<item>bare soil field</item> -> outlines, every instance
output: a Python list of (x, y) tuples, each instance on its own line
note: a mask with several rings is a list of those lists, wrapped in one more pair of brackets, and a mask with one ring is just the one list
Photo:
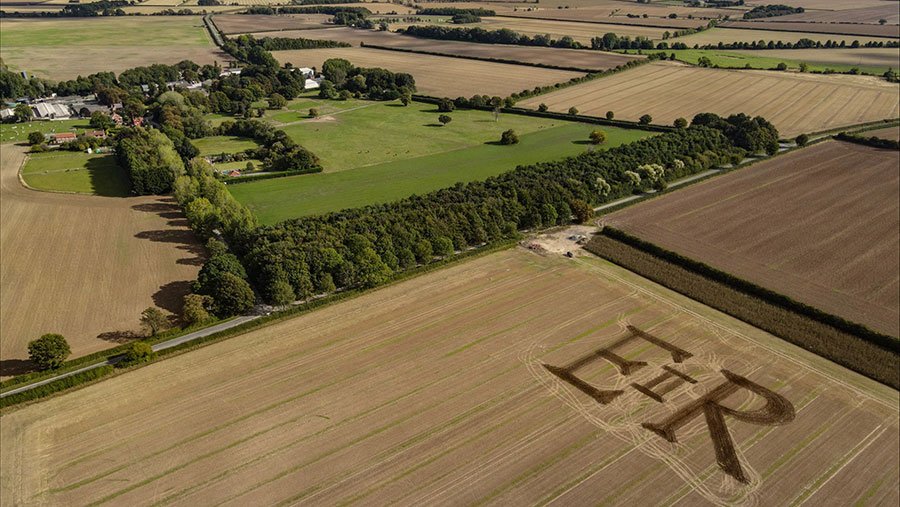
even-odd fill
[[(556, 255), (540, 256), (518, 248), (483, 257), (161, 362), (2, 416), (0, 498), (4, 505), (291, 505), (295, 504), (422, 505), (545, 505), (650, 504), (787, 505), (808, 499), (813, 503), (896, 505), (900, 439), (897, 393), (589, 255), (571, 260)], [(704, 418), (703, 406), (721, 418)]]
[(0, 378), (29, 370), (27, 343), (45, 333), (55, 332), (65, 335), (72, 349), (73, 358), (117, 345), (139, 329), (140, 311), (152, 305), (169, 312), (180, 312), (181, 301), (202, 264), (202, 252), (178, 207), (167, 199), (157, 197), (113, 198), (40, 192), (26, 189), (19, 183), (18, 172), (24, 158), (24, 148), (4, 143), (0, 149), (0, 173), (2, 180), (0, 191), (0, 258)]
[(734, 50), (729, 52), (744, 54), (749, 57), (760, 56), (804, 62), (811, 64), (834, 65), (854, 65), (864, 67), (889, 67), (895, 69), (900, 69), (900, 48), (858, 48), (856, 49), (833, 49), (823, 50), (819, 49), (771, 50), (760, 51), (756, 50)]
[(519, 33), (531, 36), (549, 34), (553, 39), (558, 39), (564, 36), (570, 36), (575, 40), (589, 45), (591, 38), (612, 32), (622, 36), (627, 36), (634, 38), (639, 36), (651, 39), (661, 39), (665, 29), (661, 28), (612, 24), (586, 23), (502, 17), (489, 17), (477, 25), (487, 30), (509, 29)]
[(876, 130), (865, 131), (857, 134), (866, 137), (876, 137), (889, 140), (900, 142), (900, 126), (894, 126)]
[[(888, 37), (895, 38), (900, 37), (900, 25), (894, 24), (881, 25), (877, 24), (842, 23), (835, 22), (827, 23), (795, 21), (787, 21), (784, 17), (770, 18), (778, 21), (733, 21), (718, 25), (725, 28), (750, 29), (764, 31), (759, 35), (765, 39), (765, 31), (786, 31), (839, 34), (846, 34), (862, 36)], [(845, 11), (841, 11), (835, 16), (840, 16)]]
[(782, 136), (791, 137), (801, 133), (816, 132), (865, 122), (897, 117), (900, 112), (900, 91), (895, 84), (869, 76), (831, 75), (816, 75), (767, 71), (728, 70), (691, 67), (667, 62), (647, 64), (634, 69), (522, 101), (519, 105), (534, 108), (545, 102), (551, 110), (565, 112), (573, 105), (583, 114), (599, 116), (612, 109), (618, 119), (637, 120), (643, 113), (652, 115), (654, 123), (671, 124), (678, 116), (690, 120), (698, 112), (712, 112), (723, 115), (742, 112), (747, 114), (764, 116), (775, 124)]
[(293, 30), (320, 29), (328, 25), (324, 23), (333, 16), (321, 14), (283, 15), (236, 15), (217, 15), (213, 19), (217, 28), (224, 34), (238, 34), (254, 32)]
[[(507, 45), (499, 45), (435, 40), (401, 35), (393, 32), (370, 30), (360, 30), (342, 27), (330, 29), (285, 31), (276, 35), (280, 37), (293, 37), (340, 41), (356, 45), (363, 43), (373, 45), (467, 57), (504, 59), (526, 63), (531, 63), (596, 70), (603, 70), (618, 66), (639, 57), (614, 53)], [(273, 34), (263, 32), (252, 34), (259, 37)]]
[(454, 97), (481, 94), (505, 96), (518, 91), (565, 81), (584, 74), (573, 72), (455, 58), (360, 48), (335, 48), (272, 52), (281, 63), (290, 62), (297, 66), (315, 67), (320, 68), (324, 61), (331, 58), (345, 58), (355, 65), (365, 67), (382, 67), (393, 71), (411, 73), (415, 78), (418, 92), (426, 95)]
[(818, 144), (623, 210), (604, 218), (605, 223), (825, 311), (894, 336), (900, 335), (900, 158), (899, 152), (833, 141)]
[(863, 44), (870, 41), (878, 41), (885, 42), (895, 40), (890, 38), (852, 35), (839, 35), (828, 33), (758, 30), (731, 28), (715, 28), (682, 37), (670, 39), (670, 42), (681, 42), (686, 44), (690, 47), (697, 45), (702, 46), (711, 44), (741, 42), (751, 42), (763, 40), (768, 41), (796, 42), (803, 38), (824, 43), (829, 40), (837, 42), (844, 40), (848, 46), (855, 40)]

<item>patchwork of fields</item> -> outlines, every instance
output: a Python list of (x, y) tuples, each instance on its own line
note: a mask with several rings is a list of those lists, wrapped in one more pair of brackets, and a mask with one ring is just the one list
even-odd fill
[(900, 251), (900, 172), (900, 153), (834, 141), (830, 141), (797, 151), (635, 206), (605, 217), (604, 222), (649, 241), (763, 286), (820, 309), (897, 337), (900, 333), (900, 260), (895, 253)]
[(680, 42), (692, 47), (696, 44), (701, 46), (711, 44), (740, 42), (769, 41), (796, 42), (803, 38), (824, 43), (830, 40), (836, 42), (845, 41), (848, 46), (855, 40), (862, 44), (872, 41), (879, 42), (886, 42), (894, 40), (890, 38), (855, 35), (840, 35), (829, 33), (821, 33), (790, 31), (777, 31), (724, 28), (712, 28), (698, 33), (671, 39), (670, 42)]
[[(3, 416), (0, 439), (5, 465), (0, 476), (0, 501), (10, 505), (53, 504), (366, 504), (451, 505), (462, 501), (491, 505), (633, 503), (698, 503), (781, 505), (803, 502), (895, 504), (897, 500), (898, 394), (591, 256), (572, 260), (544, 257), (517, 249), (487, 256), (225, 341)], [(727, 415), (723, 427), (709, 426), (698, 407), (703, 402)], [(670, 430), (672, 443), (650, 429), (659, 427)]]
[(665, 28), (628, 25), (570, 22), (566, 21), (536, 20), (521, 18), (492, 17), (484, 19), (476, 25), (488, 30), (508, 29), (523, 34), (531, 36), (538, 35), (550, 35), (553, 39), (558, 39), (564, 36), (570, 36), (575, 40), (584, 44), (590, 45), (590, 39), (611, 32), (620, 36), (637, 37), (645, 37), (651, 39), (661, 39)]
[(97, 72), (112, 71), (117, 73), (130, 68), (158, 63), (174, 64), (186, 59), (201, 64), (223, 63), (231, 58), (214, 46), (199, 16), (165, 16), (161, 17), (111, 17), (40, 19), (4, 19), (0, 39), (0, 58), (13, 69), (25, 70), (30, 74), (57, 80), (71, 79)]
[(700, 57), (707, 57), (712, 65), (724, 68), (743, 68), (747, 65), (755, 69), (775, 69), (781, 63), (785, 63), (790, 70), (799, 70), (801, 63), (806, 63), (809, 71), (822, 72), (829, 69), (839, 72), (848, 72), (855, 67), (862, 72), (878, 76), (883, 75), (887, 70), (900, 68), (900, 51), (896, 48), (862, 48), (858, 49), (834, 49), (824, 51), (820, 49), (774, 50), (670, 50), (666, 53), (674, 53), (679, 61), (698, 65)]
[(566, 81), (583, 75), (582, 73), (447, 57), (404, 53), (361, 48), (336, 48), (332, 49), (315, 49), (272, 52), (281, 63), (291, 62), (296, 66), (321, 68), (322, 63), (331, 58), (344, 58), (361, 67), (381, 67), (397, 72), (409, 73), (414, 76), (419, 93), (428, 95), (453, 97), (480, 94), (506, 96), (511, 93)]
[(765, 117), (777, 127), (782, 136), (790, 137), (800, 134), (842, 127), (859, 123), (897, 117), (900, 112), (900, 91), (896, 85), (873, 77), (841, 75), (826, 76), (764, 71), (737, 71), (692, 67), (666, 62), (649, 64), (621, 73), (522, 101), (519, 105), (534, 108), (544, 102), (553, 111), (564, 112), (573, 105), (583, 114), (599, 116), (612, 109), (618, 119), (637, 120), (643, 113), (652, 115), (654, 123), (671, 124), (678, 116), (690, 120), (696, 113), (709, 112), (725, 115), (741, 112)]
[(16, 177), (24, 156), (24, 149), (5, 143), (0, 150), (0, 218), (0, 258), (0, 283), (3, 289), (0, 295), (0, 378), (28, 370), (26, 344), (45, 333), (63, 333), (70, 344), (73, 358), (114, 346), (139, 328), (140, 312), (149, 306), (157, 306), (168, 312), (180, 312), (182, 298), (197, 275), (203, 254), (178, 207), (163, 197), (118, 198), (57, 194), (27, 190)]

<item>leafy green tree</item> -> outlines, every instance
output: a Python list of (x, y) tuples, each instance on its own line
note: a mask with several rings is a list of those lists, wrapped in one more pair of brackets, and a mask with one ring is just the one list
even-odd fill
[(212, 296), (214, 301), (213, 310), (218, 317), (223, 318), (241, 314), (251, 309), (255, 302), (255, 296), (252, 289), (247, 281), (229, 272), (225, 272), (219, 276), (216, 282)]
[(150, 336), (156, 336), (161, 331), (168, 327), (168, 319), (162, 311), (155, 307), (149, 307), (141, 313), (141, 319), (140, 319), (142, 326), (149, 332)]
[(590, 220), (594, 214), (593, 208), (586, 202), (577, 198), (570, 203), (570, 207), (574, 216), (576, 223), (582, 224)]
[(338, 95), (338, 99), (344, 101), (351, 99), (353, 95), (352, 94), (349, 90), (345, 89), (344, 89), (340, 91)]
[(28, 143), (33, 146), (38, 145), (44, 143), (45, 139), (44, 134), (37, 131), (28, 133)]
[(312, 118), (318, 118), (319, 116), (319, 112), (317, 108), (310, 108), (309, 111), (309, 117)]
[(284, 280), (277, 280), (272, 285), (270, 289), (269, 299), (273, 305), (283, 307), (288, 305), (297, 299), (291, 284)]
[(454, 250), (453, 246), (453, 242), (448, 238), (443, 236), (438, 238), (434, 241), (433, 250), (434, 254), (441, 257), (445, 257), (453, 254)]
[(799, 65), (799, 69), (801, 73), (805, 73), (808, 71), (809, 65), (805, 62), (801, 62)]
[(548, 107), (545, 103), (541, 103), (538, 108), (538, 111), (542, 112), (546, 112), (550, 109)]
[(589, 137), (591, 142), (591, 143), (597, 145), (602, 144), (606, 141), (607, 137), (605, 132), (601, 130), (595, 130), (590, 133)]
[(438, 111), (444, 113), (451, 112), (455, 110), (455, 105), (451, 99), (447, 98), (444, 98), (439, 101), (438, 107)]
[(783, 62), (777, 63), (776, 70), (781, 71), (786, 71), (788, 67), (787, 68), (787, 64)]
[(613, 120), (615, 116), (614, 112), (610, 110), (606, 112), (605, 117), (608, 120)]
[(433, 247), (431, 242), (426, 239), (422, 239), (416, 243), (414, 247), (414, 254), (417, 262), (421, 264), (426, 264), (432, 261), (433, 255)]
[(680, 117), (675, 120), (674, 119), (673, 125), (677, 128), (681, 129), (682, 128), (686, 128), (688, 124), (687, 120), (684, 118), (680, 118)]
[(797, 146), (802, 147), (807, 145), (809, 141), (809, 138), (807, 134), (799, 134), (795, 139)]
[(411, 103), (412, 99), (412, 95), (409, 91), (405, 91), (401, 96), (399, 100), (403, 106), (407, 106)]
[(441, 124), (445, 125), (451, 122), (452, 118), (448, 115), (440, 115), (438, 119)]
[(573, 116), (578, 114), (579, 111), (578, 110), (575, 106), (573, 106), (568, 109), (568, 114), (573, 115)]
[(520, 141), (515, 131), (511, 129), (508, 130), (504, 131), (501, 135), (500, 143), (503, 145), (511, 145), (516, 144)]
[(278, 93), (273, 93), (268, 99), (268, 105), (270, 109), (276, 109), (274, 110), (282, 109), (287, 106), (287, 102), (286, 98), (282, 95)]
[(184, 301), (182, 311), (182, 320), (189, 325), (201, 324), (210, 321), (212, 318), (208, 310), (212, 307), (213, 300), (210, 296), (198, 294), (189, 294), (184, 297)]
[(155, 353), (152, 349), (151, 345), (143, 341), (135, 341), (130, 344), (125, 353), (121, 362), (116, 366), (121, 367), (126, 367), (150, 361), (155, 357)]
[(652, 116), (648, 114), (644, 114), (646, 115), (642, 115), (639, 119), (639, 123), (642, 125), (649, 125), (652, 121)]
[(28, 351), (30, 360), (43, 370), (59, 368), (71, 352), (70, 348), (65, 338), (59, 334), (50, 333), (28, 343)]
[(89, 123), (91, 127), (104, 130), (111, 128), (114, 124), (114, 123), (110, 116), (102, 111), (95, 111), (91, 113), (91, 114)]
[(340, 87), (344, 84), (354, 67), (348, 60), (339, 58), (327, 59), (323, 64), (321, 71), (324, 79), (334, 84), (335, 86)]
[(33, 116), (33, 112), (30, 106), (20, 103), (15, 106), (14, 111), (14, 116), (17, 122), (25, 122), (30, 120)]

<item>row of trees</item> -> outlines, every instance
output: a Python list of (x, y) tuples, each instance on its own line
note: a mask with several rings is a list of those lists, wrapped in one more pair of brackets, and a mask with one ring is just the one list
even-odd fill
[(185, 172), (184, 164), (173, 143), (168, 137), (158, 130), (149, 130), (138, 127), (122, 129), (117, 137), (117, 156), (120, 164), (128, 173), (132, 186), (132, 192), (138, 195), (159, 194), (165, 194), (171, 191), (176, 178)]
[(496, 12), (492, 10), (480, 8), (461, 8), (441, 7), (439, 8), (421, 8), (416, 11), (417, 15), (445, 16), (470, 15), (478, 17), (486, 17), (495, 16)]
[(780, 16), (802, 13), (806, 10), (802, 7), (795, 7), (779, 4), (769, 4), (755, 7), (743, 14), (743, 19), (755, 19)]
[(369, 68), (357, 67), (345, 59), (335, 58), (324, 61), (321, 72), (324, 79), (320, 87), (320, 97), (330, 99), (339, 98), (341, 93), (377, 100), (393, 100), (404, 97), (408, 98), (416, 90), (415, 79), (409, 73), (397, 73), (381, 68)]
[(900, 41), (868, 41), (864, 43), (854, 40), (848, 44), (844, 40), (836, 41), (828, 40), (824, 42), (816, 41), (806, 38), (802, 38), (795, 42), (769, 41), (763, 40), (748, 42), (733, 42), (729, 43), (721, 42), (714, 44), (701, 45), (695, 44), (692, 48), (681, 42), (661, 42), (656, 45), (656, 49), (701, 49), (710, 50), (714, 49), (725, 50), (763, 50), (786, 49), (801, 49), (864, 48), (885, 48), (900, 47)]
[(520, 45), (579, 49), (585, 46), (566, 35), (558, 40), (552, 38), (548, 35), (536, 35), (532, 37), (508, 29), (488, 30), (479, 27), (467, 28), (454, 28), (443, 26), (422, 26), (412, 25), (399, 32), (407, 35), (432, 39), (449, 40), (493, 44)]

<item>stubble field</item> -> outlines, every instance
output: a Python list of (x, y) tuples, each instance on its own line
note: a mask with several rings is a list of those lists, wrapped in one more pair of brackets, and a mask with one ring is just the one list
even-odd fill
[(830, 40), (836, 42), (845, 41), (846, 45), (850, 45), (855, 40), (862, 44), (872, 41), (877, 42), (886, 42), (896, 40), (891, 38), (856, 35), (841, 35), (830, 33), (822, 33), (791, 31), (756, 30), (741, 28), (714, 28), (697, 33), (681, 37), (669, 39), (670, 44), (674, 42), (680, 42), (692, 47), (696, 44), (702, 46), (711, 44), (741, 42), (751, 43), (755, 41), (778, 41), (795, 43), (801, 39), (807, 39), (824, 43)]
[(120, 72), (129, 68), (157, 63), (174, 64), (186, 59), (199, 64), (211, 64), (216, 61), (222, 64), (232, 58), (216, 48), (205, 29), (199, 16), (161, 16), (157, 17), (112, 17), (41, 19), (4, 19), (0, 39), (0, 56), (11, 68), (54, 80), (62, 80), (104, 71)]
[(758, 284), (825, 311), (894, 336), (900, 335), (900, 173), (900, 153), (835, 141), (828, 141), (754, 166), (609, 215), (604, 222), (656, 244)]
[[(216, 26), (225, 35), (265, 31), (297, 30), (320, 29), (327, 26), (325, 22), (333, 17), (331, 15), (320, 14), (274, 15), (251, 15), (230, 14), (213, 16), (213, 20)], [(270, 34), (270, 36), (283, 36), (278, 34)], [(334, 25), (329, 25), (334, 29)]]
[(602, 116), (607, 110), (614, 110), (617, 119), (637, 120), (642, 114), (650, 114), (657, 124), (670, 124), (678, 117), (691, 118), (699, 112), (712, 112), (722, 115), (741, 113), (763, 116), (776, 125), (782, 136), (791, 137), (800, 134), (837, 128), (865, 122), (897, 117), (900, 112), (900, 91), (895, 84), (867, 76), (831, 75), (826, 76), (766, 71), (742, 71), (689, 67), (679, 64), (666, 62), (648, 64), (634, 69), (522, 101), (519, 105), (536, 109), (541, 102), (547, 104), (552, 111), (566, 112), (573, 105), (583, 114)]
[(24, 158), (23, 148), (5, 143), (0, 150), (2, 230), (0, 234), (0, 338), (0, 378), (28, 370), (27, 343), (45, 333), (62, 333), (71, 345), (73, 358), (114, 346), (139, 329), (140, 312), (149, 306), (157, 306), (168, 312), (179, 312), (181, 302), (202, 263), (201, 251), (177, 206), (160, 197), (120, 198), (58, 194), (28, 190), (19, 183), (17, 172)]
[(611, 32), (620, 36), (639, 37), (645, 37), (651, 39), (660, 39), (665, 28), (628, 25), (589, 23), (535, 19), (498, 17), (483, 18), (483, 19), (483, 21), (477, 25), (488, 30), (509, 29), (519, 33), (531, 36), (549, 34), (553, 39), (558, 39), (564, 36), (570, 36), (575, 40), (584, 44), (590, 45), (590, 39)]
[[(770, 38), (765, 36), (768, 30), (780, 33), (784, 31), (799, 32), (807, 32), (821, 34), (846, 34), (844, 35), (831, 35), (832, 40), (851, 40), (861, 37), (900, 37), (900, 27), (896, 23), (887, 25), (849, 23), (841, 21), (822, 23), (818, 22), (788, 21), (794, 16), (780, 16), (763, 20), (751, 21), (732, 21), (724, 23), (720, 26), (741, 29), (749, 29), (759, 31), (762, 39), (769, 40)], [(840, 11), (835, 13), (829, 13), (829, 17), (840, 20), (848, 18), (844, 12)], [(805, 16), (809, 13), (805, 13), (796, 16)]]
[[(5, 462), (0, 479), (0, 501), (10, 505), (376, 504), (447, 505), (466, 503), (501, 505), (665, 504), (782, 505), (803, 501), (851, 504), (857, 500), (886, 505), (898, 502), (898, 394), (593, 257), (543, 257), (518, 249), (489, 255), (159, 363), (3, 416), (0, 440)], [(725, 427), (710, 431), (697, 403), (711, 400), (746, 417), (724, 417)], [(673, 425), (674, 444), (643, 426), (683, 415), (684, 425)], [(712, 439), (733, 453), (718, 466)], [(613, 361), (645, 361), (620, 370)], [(92, 417), (79, 416), (89, 406)]]
[(394, 52), (362, 48), (335, 48), (272, 52), (281, 63), (290, 62), (297, 66), (321, 68), (323, 62), (331, 58), (344, 58), (359, 67), (381, 67), (397, 72), (405, 72), (414, 75), (418, 92), (426, 95), (454, 97), (481, 94), (504, 96), (526, 89), (563, 82), (583, 75), (582, 73), (439, 56)]

